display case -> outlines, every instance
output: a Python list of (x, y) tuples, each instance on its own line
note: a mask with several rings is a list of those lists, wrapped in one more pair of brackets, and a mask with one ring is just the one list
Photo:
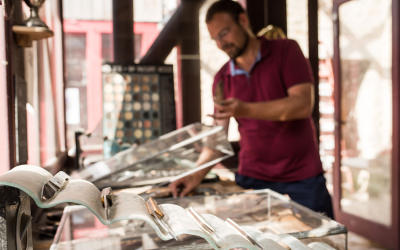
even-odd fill
[[(106, 187), (110, 186), (116, 188), (154, 184), (167, 183), (199, 170), (213, 165), (235, 154), (226, 138), (226, 134), (222, 126), (207, 126), (199, 123), (195, 123), (171, 132), (149, 142), (139, 145), (135, 145), (125, 150), (118, 153), (105, 161), (101, 161), (78, 172), (76, 177), (82, 178), (94, 183), (97, 187)], [(199, 156), (207, 151), (212, 153), (213, 157), (207, 162), (200, 164), (196, 164)]]
[(111, 64), (105, 64), (102, 66), (103, 80), (103, 135), (106, 139), (104, 146), (104, 155), (107, 158), (116, 153), (125, 149), (133, 144), (141, 144), (156, 138), (161, 135), (167, 133), (176, 129), (175, 101), (174, 94), (173, 69), (172, 65), (145, 65), (133, 64), (129, 65)]
[[(337, 222), (297, 204), (286, 197), (270, 190), (250, 191), (220, 195), (187, 197), (179, 199), (159, 199), (158, 204), (173, 203), (186, 208), (191, 207), (200, 213), (209, 213), (225, 220), (229, 218), (243, 227), (251, 227), (267, 234), (284, 235), (288, 234), (295, 237), (310, 247), (301, 249), (319, 249), (311, 247), (313, 243), (323, 243), (335, 249), (347, 249), (347, 231), (345, 227)], [(190, 235), (174, 240), (162, 241), (147, 224), (141, 221), (124, 221), (107, 226), (101, 224), (86, 208), (79, 206), (71, 206), (66, 208), (51, 249), (84, 249), (90, 247), (90, 249), (206, 249), (213, 249), (204, 239)]]

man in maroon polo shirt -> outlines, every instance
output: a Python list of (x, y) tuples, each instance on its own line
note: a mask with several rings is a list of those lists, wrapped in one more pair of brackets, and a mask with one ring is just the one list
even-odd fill
[[(237, 119), (240, 137), (239, 169), (236, 178), (237, 184), (243, 187), (256, 189), (267, 188), (289, 195), (291, 199), (318, 212), (322, 212), (333, 218), (331, 199), (326, 189), (313, 122), (311, 118), (314, 102), (314, 86), (311, 71), (308, 63), (296, 42), (288, 39), (280, 40), (267, 40), (255, 37), (251, 31), (248, 18), (243, 8), (236, 2), (229, 0), (222, 0), (214, 3), (208, 10), (206, 17), (207, 26), (211, 37), (220, 49), (224, 51), (231, 59), (219, 70), (214, 79), (213, 90), (216, 91), (216, 85), (223, 84), (223, 94), (225, 99), (221, 101), (215, 100), (215, 112), (213, 116), (217, 124), (221, 124), (227, 127), (230, 117)], [(175, 197), (179, 186), (183, 188), (180, 195), (184, 196), (200, 183), (209, 169), (206, 169), (172, 183), (170, 187)], [(199, 163), (206, 161), (213, 152), (206, 151), (200, 156)]]

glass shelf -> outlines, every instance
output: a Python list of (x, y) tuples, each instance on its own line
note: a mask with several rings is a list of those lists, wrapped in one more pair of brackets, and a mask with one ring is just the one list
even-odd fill
[[(195, 123), (166, 134), (154, 140), (138, 146), (133, 146), (128, 149), (118, 153), (105, 161), (101, 161), (78, 172), (77, 177), (85, 179), (92, 182), (99, 187), (126, 187), (147, 185), (168, 182), (199, 170), (213, 165), (229, 157), (235, 155), (229, 142), (227, 141), (224, 129), (220, 126), (207, 126), (199, 123)], [(215, 156), (209, 161), (198, 166), (196, 162), (203, 150), (212, 150)]]

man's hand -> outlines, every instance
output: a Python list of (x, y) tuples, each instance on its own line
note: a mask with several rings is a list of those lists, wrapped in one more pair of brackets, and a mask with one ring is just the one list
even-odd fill
[[(206, 175), (212, 168), (212, 166), (205, 168), (195, 172), (192, 174), (181, 178), (171, 183), (169, 186), (170, 189), (174, 198), (178, 197), (178, 194), (181, 198), (186, 195), (201, 183), (201, 182)], [(202, 150), (196, 163), (199, 166), (216, 158), (215, 151), (205, 146)]]
[(289, 96), (273, 100), (262, 102), (244, 102), (234, 98), (230, 98), (219, 102), (215, 102), (215, 114), (211, 115), (216, 121), (227, 120), (231, 117), (240, 118), (246, 118), (262, 120), (277, 121), (288, 121), (309, 118), (312, 113), (314, 105), (314, 87), (312, 83), (301, 83), (293, 86), (288, 89), (288, 95)]
[(171, 183), (169, 186), (170, 189), (174, 198), (178, 197), (183, 197), (193, 190), (193, 189), (199, 185), (204, 177), (204, 174), (196, 172), (191, 175), (186, 176)]
[(244, 117), (246, 112), (246, 103), (243, 102), (238, 99), (234, 98), (230, 98), (219, 102), (215, 102), (214, 104), (216, 112), (212, 115), (210, 116), (217, 120), (223, 120), (228, 119), (231, 117), (235, 117), (237, 118)]

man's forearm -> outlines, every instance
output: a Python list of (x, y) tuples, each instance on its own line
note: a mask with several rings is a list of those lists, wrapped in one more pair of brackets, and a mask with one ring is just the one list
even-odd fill
[(241, 117), (264, 120), (277, 121), (286, 121), (299, 119), (303, 119), (309, 117), (312, 113), (314, 105), (314, 91), (312, 83), (304, 83), (291, 87), (288, 91), (288, 96), (283, 98), (269, 101), (265, 102), (242, 102), (239, 108), (237, 117)]
[(243, 109), (244, 117), (249, 118), (262, 120), (279, 121), (286, 121), (306, 118), (310, 116), (312, 111), (311, 105), (304, 104), (304, 102), (301, 98), (293, 97), (289, 97), (267, 102), (243, 103)]
[[(205, 146), (199, 156), (198, 160), (196, 161), (196, 165), (201, 165), (212, 160), (219, 154), (212, 149)], [(212, 169), (213, 166), (211, 166), (196, 172), (196, 175), (205, 177), (204, 176)]]

